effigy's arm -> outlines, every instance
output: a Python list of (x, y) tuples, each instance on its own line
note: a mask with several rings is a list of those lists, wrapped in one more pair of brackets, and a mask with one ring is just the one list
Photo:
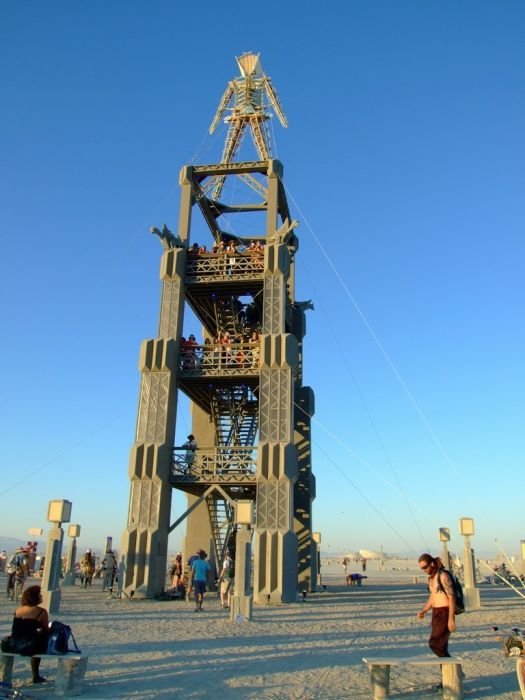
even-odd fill
[(264, 81), (264, 86), (269, 100), (279, 119), (279, 120), (283, 127), (287, 127), (288, 123), (281, 106), (275, 89), (272, 84), (270, 79), (265, 75), (263, 79)]
[(234, 88), (232, 82), (229, 82), (220, 102), (218, 109), (214, 118), (209, 128), (209, 133), (212, 134), (217, 126), (225, 111), (229, 103), (234, 92)]

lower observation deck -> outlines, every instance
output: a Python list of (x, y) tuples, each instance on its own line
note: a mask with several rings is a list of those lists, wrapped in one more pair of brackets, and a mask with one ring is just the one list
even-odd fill
[(213, 399), (225, 392), (238, 393), (239, 389), (249, 392), (249, 399), (245, 404), (245, 410), (251, 413), (257, 412), (257, 396), (259, 384), (260, 360), (260, 343), (235, 343), (227, 346), (210, 343), (210, 344), (187, 346), (181, 353), (178, 371), (179, 385), (186, 395), (211, 416)]
[(174, 448), (170, 477), (170, 482), (173, 487), (191, 494), (201, 496), (211, 485), (218, 485), (234, 500), (241, 498), (254, 499), (256, 491), (257, 448), (252, 446), (222, 446), (213, 448), (199, 448), (194, 452), (181, 448)]
[(233, 343), (223, 344), (211, 342), (204, 344), (185, 345), (181, 350), (181, 355), (179, 363), (179, 378), (211, 377), (258, 376), (260, 364), (260, 341), (255, 342)]

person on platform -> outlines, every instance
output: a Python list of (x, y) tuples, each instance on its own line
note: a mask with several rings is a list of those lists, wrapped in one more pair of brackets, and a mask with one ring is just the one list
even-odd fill
[(195, 454), (197, 447), (197, 443), (194, 435), (190, 433), (187, 437), (187, 441), (182, 445), (182, 448), (186, 449), (185, 459), (186, 461), (188, 470), (190, 470), (195, 461)]

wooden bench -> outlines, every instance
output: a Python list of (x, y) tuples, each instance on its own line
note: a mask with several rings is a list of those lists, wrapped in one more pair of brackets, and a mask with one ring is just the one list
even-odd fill
[(369, 666), (372, 690), (374, 700), (381, 700), (389, 697), (390, 685), (390, 667), (410, 665), (419, 666), (441, 666), (442, 672), (443, 696), (444, 700), (463, 700), (463, 675), (461, 665), (461, 659), (449, 657), (431, 657), (415, 656), (413, 657), (367, 657), (362, 660)]
[[(88, 656), (75, 653), (69, 653), (61, 655), (38, 654), (34, 657), (57, 662), (57, 671), (54, 686), (54, 695), (61, 697), (68, 697), (82, 695), (83, 682), (87, 666)], [(24, 659), (29, 660), (31, 657), (21, 655), (16, 653), (0, 652), (0, 680), (6, 682), (11, 682), (12, 678), (13, 668), (15, 659)]]

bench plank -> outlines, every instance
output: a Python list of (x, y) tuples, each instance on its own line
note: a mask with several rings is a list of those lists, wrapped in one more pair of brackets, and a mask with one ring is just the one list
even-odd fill
[(413, 657), (363, 657), (363, 662), (372, 665), (376, 664), (397, 665), (441, 665), (445, 664), (454, 665), (463, 663), (463, 659), (456, 657), (425, 657), (415, 656)]
[(77, 658), (75, 659), (88, 658), (81, 654), (73, 653), (69, 652), (65, 654), (50, 654), (44, 653), (38, 654), (34, 654), (30, 656), (25, 656), (17, 653), (11, 652), (4, 652), (0, 652), (0, 656), (10, 657), (17, 658), (27, 658), (25, 659), (34, 658), (48, 659), (67, 658)]
[(369, 666), (370, 677), (374, 700), (383, 700), (389, 697), (390, 689), (390, 666), (414, 665), (419, 666), (441, 666), (443, 690), (443, 700), (463, 700), (463, 675), (461, 665), (462, 659), (450, 657), (382, 657), (366, 657), (362, 659)]

